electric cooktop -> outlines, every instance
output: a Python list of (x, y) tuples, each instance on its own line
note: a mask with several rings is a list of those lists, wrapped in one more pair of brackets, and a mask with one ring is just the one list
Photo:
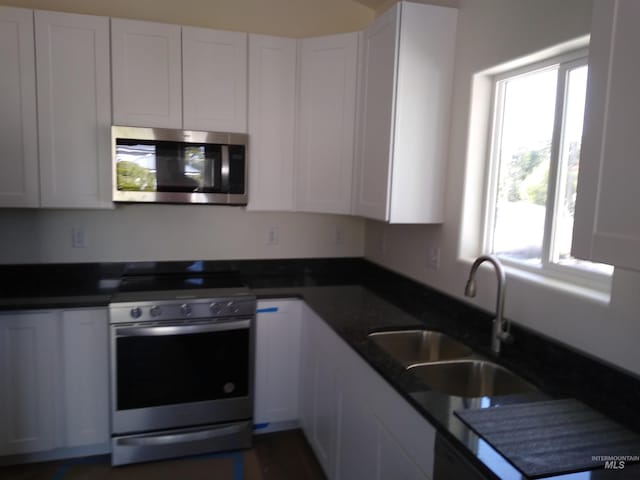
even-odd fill
[(146, 300), (198, 298), (211, 298), (211, 297), (248, 294), (248, 289), (242, 280), (239, 272), (231, 270), (221, 270), (213, 271), (208, 268), (207, 262), (164, 262), (160, 265), (150, 262), (133, 263), (128, 264), (120, 281), (118, 289), (112, 298), (112, 302), (126, 302)]

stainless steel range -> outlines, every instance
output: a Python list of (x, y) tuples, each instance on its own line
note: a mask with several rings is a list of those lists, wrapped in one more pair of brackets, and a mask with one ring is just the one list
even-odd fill
[(161, 275), (125, 277), (121, 284), (121, 291), (114, 296), (110, 305), (111, 361), (112, 464), (117, 465), (192, 454), (250, 447), (253, 427), (253, 371), (255, 344), (255, 321), (256, 299), (246, 289), (222, 275), (190, 273), (185, 275)]

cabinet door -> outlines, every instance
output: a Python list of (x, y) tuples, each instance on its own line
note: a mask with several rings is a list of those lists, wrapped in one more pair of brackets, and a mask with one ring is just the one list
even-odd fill
[(321, 339), (316, 346), (316, 352), (315, 361), (312, 367), (312, 390), (313, 400), (312, 433), (311, 442), (319, 462), (329, 478), (334, 478), (339, 435), (338, 428), (340, 421), (340, 393), (336, 386), (336, 372), (332, 356), (332, 347)]
[(56, 371), (55, 362), (55, 354), (57, 317), (56, 313), (21, 313), (0, 315), (0, 455), (14, 455), (53, 449), (55, 434), (55, 402), (54, 383), (53, 376)]
[(176, 25), (113, 18), (111, 22), (111, 33), (113, 81), (113, 124), (149, 127), (182, 128), (182, 77), (181, 54), (181, 27)]
[[(378, 465), (376, 459), (378, 455), (378, 446), (376, 442), (378, 435), (378, 430), (370, 403), (371, 390), (367, 386), (367, 380), (370, 372), (356, 368), (363, 365), (347, 361), (342, 364), (338, 374), (338, 388), (341, 394), (341, 412), (339, 430), (339, 453), (337, 457), (337, 470), (336, 479), (341, 480), (368, 480), (377, 478)], [(392, 476), (386, 478), (396, 478)]]
[(298, 397), (299, 393), (301, 328), (302, 322), (301, 302), (297, 300), (284, 300), (280, 301), (258, 301), (258, 312), (256, 320), (256, 354), (254, 422), (260, 424), (293, 421), (299, 418)]
[(0, 6), (0, 92), (0, 172), (0, 207), (37, 207), (39, 202), (36, 103), (34, 34), (33, 29), (33, 12), (29, 10)]
[(359, 111), (359, 133), (354, 202), (354, 214), (393, 223), (438, 223), (443, 221), (444, 190), (448, 144), (457, 16), (457, 9), (406, 2), (400, 2), (376, 20), (365, 32), (364, 60)]
[(389, 214), (389, 222), (394, 223), (438, 223), (444, 221), (444, 204), (452, 90), (456, 37), (457, 9), (409, 2), (403, 2), (398, 6), (401, 10), (401, 29), (398, 47), (395, 112)]
[(303, 325), (301, 393), (301, 419), (304, 433), (329, 479), (349, 480), (354, 479), (428, 479), (432, 476), (434, 457), (435, 429), (320, 318), (306, 306), (303, 306)]
[(389, 182), (391, 163), (391, 147), (393, 127), (393, 114), (395, 98), (395, 87), (399, 17), (397, 8), (393, 8), (376, 19), (364, 34), (364, 62), (361, 86), (362, 92), (360, 112), (360, 126), (355, 186), (356, 192), (354, 198), (354, 214), (385, 221), (388, 217), (390, 187)]
[(637, 158), (640, 147), (640, 138), (637, 127), (640, 120), (640, 65), (638, 61), (637, 46), (640, 35), (637, 27), (640, 20), (640, 2), (632, 0), (594, 1), (590, 47), (588, 81), (583, 138), (576, 206), (572, 253), (577, 257), (632, 269), (640, 271), (640, 211), (637, 207), (638, 183), (640, 176), (640, 163)]
[(35, 11), (37, 61), (38, 121), (39, 136), (41, 205), (46, 207), (81, 208), (111, 207), (110, 104), (109, 18), (64, 13)]
[(185, 129), (246, 133), (247, 129), (247, 33), (232, 32), (190, 27), (182, 27), (183, 114), (183, 124)]
[(249, 39), (249, 106), (248, 129), (250, 139), (249, 196), (248, 210), (265, 210), (290, 211), (294, 209), (293, 198), (296, 68), (296, 40), (292, 39), (250, 34)]
[(382, 480), (388, 479), (401, 480), (430, 480), (430, 477), (423, 473), (420, 469), (405, 452), (397, 440), (380, 422), (378, 425), (378, 471), (375, 478)]
[(352, 177), (354, 146), (358, 37), (357, 33), (345, 34), (301, 40), (300, 53), (300, 90), (297, 186), (296, 195), (296, 206), (298, 210), (314, 212), (344, 214), (351, 214)]
[(66, 442), (65, 447), (74, 447), (107, 443), (110, 437), (109, 422), (109, 409), (108, 314), (106, 309), (79, 309), (62, 312), (62, 362)]
[(341, 405), (341, 394), (336, 381), (336, 370), (340, 362), (336, 355), (336, 343), (329, 328), (323, 322), (312, 310), (305, 306), (303, 310), (303, 319), (304, 323), (302, 349), (304, 360), (304, 365), (301, 377), (301, 417), (303, 430), (319, 462), (328, 478), (332, 479), (336, 477), (336, 471)]
[[(393, 440), (403, 452), (403, 455), (393, 453), (389, 460), (392, 464), (398, 462), (405, 458), (413, 465), (407, 465), (407, 471), (411, 472), (417, 469), (430, 477), (433, 471), (435, 440), (435, 428), (428, 422), (413, 408), (381, 377), (371, 370), (373, 376), (372, 383), (372, 391), (377, 393), (372, 398), (372, 407), (377, 423), (383, 432)], [(380, 443), (389, 445), (389, 441), (382, 439)]]

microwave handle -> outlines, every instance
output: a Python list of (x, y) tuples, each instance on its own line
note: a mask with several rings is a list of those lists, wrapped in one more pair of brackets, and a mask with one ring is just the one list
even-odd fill
[(230, 166), (229, 145), (221, 145), (221, 173), (222, 191), (226, 193), (230, 193)]
[(211, 324), (197, 325), (161, 326), (139, 327), (124, 327), (116, 328), (116, 335), (121, 337), (148, 336), (167, 336), (204, 333), (226, 331), (231, 330), (246, 329), (250, 328), (250, 319), (244, 320), (236, 320), (228, 322)]

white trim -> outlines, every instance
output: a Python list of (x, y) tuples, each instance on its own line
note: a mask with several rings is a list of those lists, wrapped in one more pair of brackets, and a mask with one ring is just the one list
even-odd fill
[[(508, 284), (509, 282), (509, 277), (513, 276), (537, 286), (545, 288), (562, 293), (567, 293), (579, 298), (596, 302), (603, 305), (609, 305), (611, 301), (611, 282), (609, 282), (609, 288), (604, 288), (600, 285), (589, 284), (588, 282), (577, 281), (573, 275), (569, 280), (566, 276), (550, 274), (549, 270), (543, 271), (541, 267), (520, 264), (520, 263), (501, 258), (507, 277)], [(468, 269), (469, 269), (476, 258), (462, 257), (458, 261)]]
[(492, 119), (491, 123), (490, 138), (488, 145), (487, 157), (489, 160), (485, 173), (486, 176), (483, 203), (484, 227), (482, 230), (482, 251), (492, 251), (493, 247), (493, 234), (495, 226), (497, 195), (500, 167), (498, 146), (501, 144), (502, 134), (502, 128), (497, 128), (502, 125), (504, 113), (504, 102), (505, 92), (504, 83), (500, 82), (493, 82), (492, 95), (493, 100), (490, 114)]
[(575, 267), (560, 264), (534, 265), (500, 256), (498, 256), (501, 262), (513, 270), (518, 270), (532, 274), (542, 279), (551, 280), (562, 283), (566, 286), (579, 287), (605, 295), (610, 296), (612, 283), (612, 276)]
[(493, 248), (498, 184), (500, 167), (500, 146), (502, 141), (503, 119), (505, 104), (505, 86), (508, 80), (550, 69), (557, 69), (556, 100), (553, 129), (550, 152), (549, 178), (540, 266), (501, 257), (501, 260), (513, 270), (519, 270), (540, 279), (557, 282), (566, 290), (567, 286), (572, 286), (590, 291), (589, 297), (593, 297), (593, 291), (603, 298), (610, 296), (612, 276), (558, 263), (551, 260), (555, 244), (558, 196), (563, 187), (559, 183), (562, 172), (560, 157), (564, 141), (564, 130), (566, 117), (568, 73), (572, 70), (588, 64), (588, 49), (583, 48), (504, 71), (493, 75), (492, 107), (490, 121), (488, 161), (483, 200), (483, 227), (481, 231), (481, 246), (483, 252), (492, 252)]

